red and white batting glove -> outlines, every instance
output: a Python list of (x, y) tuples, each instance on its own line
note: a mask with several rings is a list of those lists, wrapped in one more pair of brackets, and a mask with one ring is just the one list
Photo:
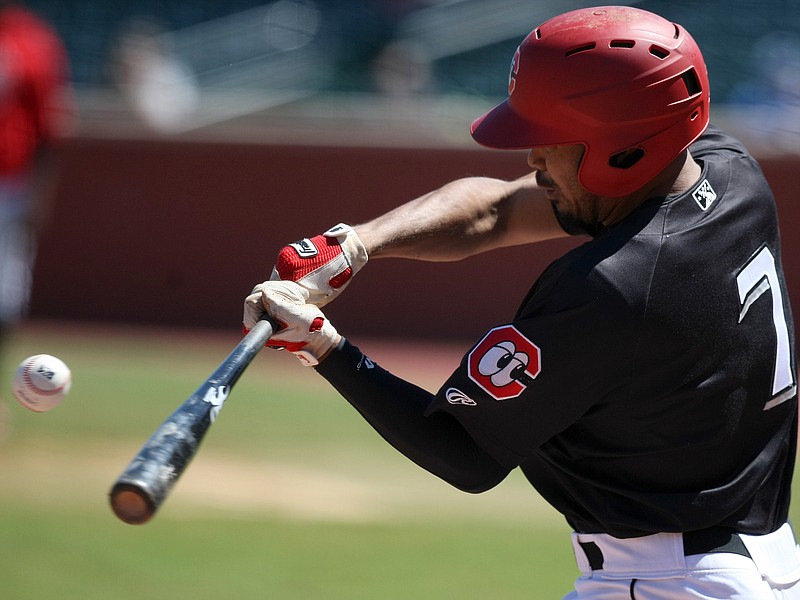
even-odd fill
[(309, 293), (309, 302), (321, 307), (335, 298), (349, 283), (352, 278), (366, 263), (368, 259), (366, 248), (352, 228), (345, 224), (341, 223), (322, 234), (310, 239), (306, 238), (288, 245), (280, 251), (270, 279), (293, 281), (305, 287)]
[(267, 342), (268, 347), (289, 350), (306, 366), (314, 366), (342, 340), (341, 336), (316, 305), (308, 304), (309, 293), (307, 289), (291, 281), (268, 281), (256, 286), (244, 302), (243, 329), (248, 332), (266, 313), (281, 327)]

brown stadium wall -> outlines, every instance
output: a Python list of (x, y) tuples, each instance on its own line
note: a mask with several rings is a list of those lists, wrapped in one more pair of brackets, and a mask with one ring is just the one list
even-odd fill
[[(458, 177), (477, 175), (512, 178), (526, 172), (525, 154), (475, 149), (384, 148), (203, 143), (182, 141), (71, 139), (59, 153), (59, 175), (53, 212), (40, 240), (30, 315), (35, 318), (239, 329), (242, 301), (254, 284), (268, 278), (274, 256), (283, 243), (319, 233), (340, 221), (361, 222)], [(490, 325), (511, 319), (518, 303), (544, 267), (576, 242), (560, 240), (514, 250), (501, 250), (455, 263), (425, 263), (392, 259), (376, 261), (355, 278), (348, 291), (325, 310), (342, 333), (352, 335), (472, 340)], [(778, 199), (783, 239), (783, 257), (795, 314), (800, 317), (800, 201), (796, 192), (800, 157), (761, 160)]]

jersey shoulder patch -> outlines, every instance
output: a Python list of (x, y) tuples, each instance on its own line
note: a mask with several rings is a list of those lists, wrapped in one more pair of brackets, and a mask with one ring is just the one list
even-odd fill
[(503, 325), (490, 330), (468, 355), (467, 372), (469, 378), (494, 399), (500, 401), (518, 397), (541, 372), (541, 349), (526, 337), (514, 325)]

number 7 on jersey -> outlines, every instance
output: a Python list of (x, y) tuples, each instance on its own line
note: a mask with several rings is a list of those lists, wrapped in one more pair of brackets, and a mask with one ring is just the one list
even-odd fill
[(783, 304), (783, 297), (774, 257), (765, 245), (751, 259), (738, 275), (737, 280), (740, 305), (739, 323), (743, 320), (752, 304), (764, 293), (771, 290), (772, 304), (772, 316), (776, 334), (775, 364), (771, 399), (764, 405), (764, 410), (770, 409), (794, 396), (796, 388), (791, 362), (791, 353), (788, 329)]

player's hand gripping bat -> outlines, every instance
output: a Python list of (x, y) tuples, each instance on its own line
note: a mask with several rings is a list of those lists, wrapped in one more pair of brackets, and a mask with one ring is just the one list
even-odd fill
[(111, 507), (119, 519), (130, 524), (142, 524), (150, 520), (170, 492), (176, 482), (196, 453), (205, 434), (219, 412), (237, 380), (272, 335), (274, 325), (267, 319), (258, 322), (203, 384), (169, 416), (154, 433), (113, 485), (110, 494)]

